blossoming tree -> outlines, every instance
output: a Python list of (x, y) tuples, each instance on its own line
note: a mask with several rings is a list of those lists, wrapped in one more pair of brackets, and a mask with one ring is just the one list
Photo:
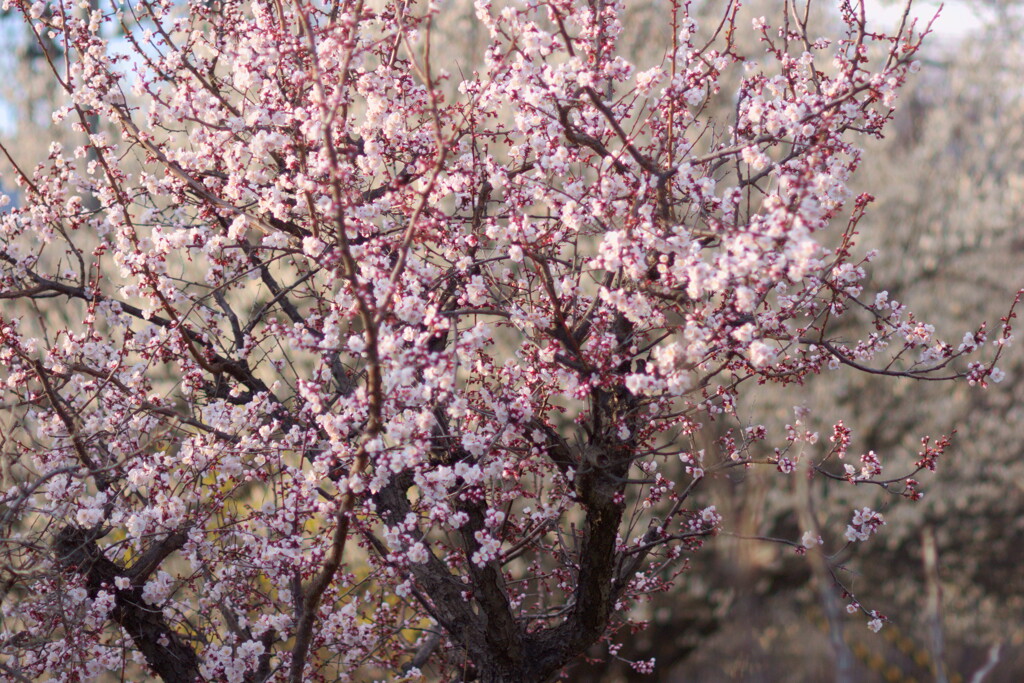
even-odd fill
[[(665, 8), (669, 46), (659, 63), (634, 65), (617, 51), (622, 2), (565, 0), (475, 4), (491, 42), (477, 71), (448, 60), (430, 33), (444, 3), (263, 1), (81, 3), (10, 0), (38, 40), (64, 46), (50, 66), (67, 99), (53, 119), (84, 134), (74, 150), (56, 145), (33, 171), (7, 157), (17, 192), (0, 219), (0, 392), (2, 396), (3, 674), (17, 680), (100, 678), (105, 672), (148, 671), (166, 681), (338, 680), (372, 671), (415, 678), (425, 667), (446, 680), (545, 681), (630, 621), (630, 606), (675, 581), (691, 553), (723, 523), (715, 508), (693, 503), (702, 482), (727, 467), (763, 465), (789, 477), (880, 486), (916, 499), (915, 472), (883, 478), (880, 456), (848, 454), (853, 436), (841, 422), (828, 440), (794, 426), (783, 435), (734, 419), (747, 385), (800, 383), (824, 371), (856, 371), (932, 380), (997, 381), (996, 361), (1011, 333), (1007, 314), (988, 360), (964, 362), (987, 339), (984, 326), (949, 345), (886, 293), (864, 294), (867, 254), (858, 254), (855, 228), (871, 197), (850, 197), (845, 184), (858, 163), (857, 136), (880, 136), (923, 34), (907, 22), (892, 35), (873, 33), (859, 4), (841, 3), (840, 30), (830, 39), (808, 33), (809, 3), (752, 23), (730, 3), (718, 24), (699, 29), (683, 2)], [(883, 523), (879, 513), (864, 507), (832, 543), (863, 541)], [(814, 515), (802, 515), (805, 534), (789, 541), (828, 568)], [(734, 425), (711, 452), (694, 444), (712, 421)], [(948, 441), (926, 442), (916, 469), (932, 469)], [(757, 52), (740, 53), (735, 37), (745, 30), (760, 38)]]

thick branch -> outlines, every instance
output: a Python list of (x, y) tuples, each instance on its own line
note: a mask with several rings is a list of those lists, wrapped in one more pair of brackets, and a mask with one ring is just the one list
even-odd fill
[(179, 634), (168, 625), (161, 610), (147, 605), (143, 599), (141, 587), (136, 585), (124, 590), (115, 590), (115, 578), (128, 574), (104, 555), (95, 541), (95, 536), (84, 529), (69, 525), (59, 531), (53, 545), (58, 564), (83, 576), (90, 596), (94, 598), (101, 589), (115, 592), (115, 606), (111, 613), (112, 618), (128, 633), (152, 670), (166, 683), (193, 683), (201, 677), (196, 653)]

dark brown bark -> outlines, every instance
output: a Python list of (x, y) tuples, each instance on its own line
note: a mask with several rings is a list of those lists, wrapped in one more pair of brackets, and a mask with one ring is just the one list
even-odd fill
[[(470, 561), (472, 600), (479, 608), (473, 611), (442, 561), (432, 555), (427, 563), (411, 568), (417, 583), (431, 602), (432, 613), (470, 663), (470, 679), (488, 683), (542, 683), (550, 679), (599, 640), (606, 631), (616, 603), (628, 582), (619, 577), (616, 544), (625, 503), (623, 493), (627, 474), (633, 460), (635, 444), (610, 433), (623, 418), (635, 434), (636, 400), (627, 391), (596, 390), (592, 396), (594, 411), (589, 430), (593, 440), (578, 454), (555, 432), (538, 420), (536, 425), (548, 438), (549, 455), (561, 471), (574, 473), (576, 495), (586, 514), (576, 582), (566, 620), (553, 627), (528, 633), (524, 622), (517, 621), (508, 601), (501, 565), (496, 561), (479, 568)], [(374, 498), (384, 521), (392, 525), (405, 518), (411, 508), (405, 492), (411, 482), (398, 477)], [(464, 549), (468, 558), (480, 547), (474, 533), (484, 528), (484, 505), (467, 492), (456, 504), (470, 519), (462, 530)], [(436, 456), (447, 464), (471, 458), (458, 447), (438, 449)], [(616, 335), (623, 341), (629, 338), (633, 328), (622, 319), (616, 323)], [(438, 416), (442, 437), (447, 434), (444, 416)], [(617, 371), (629, 372), (628, 362)]]
[[(102, 589), (115, 593), (115, 606), (110, 615), (129, 635), (151, 669), (166, 683), (192, 683), (201, 679), (196, 652), (180, 635), (169, 627), (160, 610), (146, 604), (142, 597), (141, 580), (145, 578), (142, 573), (123, 569), (105, 556), (96, 542), (96, 535), (88, 530), (69, 525), (59, 531), (53, 545), (57, 560), (60, 565), (83, 576), (90, 597), (94, 597)], [(167, 555), (183, 543), (182, 536), (173, 535), (166, 538), (159, 551), (153, 551), (152, 556)], [(116, 577), (127, 577), (133, 579), (132, 585), (124, 590), (115, 589)], [(150, 563), (144, 562), (147, 569)]]

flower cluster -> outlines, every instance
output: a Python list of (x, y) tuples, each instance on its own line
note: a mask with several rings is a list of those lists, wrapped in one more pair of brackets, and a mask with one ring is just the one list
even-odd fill
[(866, 507), (860, 510), (856, 510), (850, 523), (847, 527), (845, 535), (846, 539), (850, 542), (865, 541), (882, 526), (886, 523), (880, 514)]

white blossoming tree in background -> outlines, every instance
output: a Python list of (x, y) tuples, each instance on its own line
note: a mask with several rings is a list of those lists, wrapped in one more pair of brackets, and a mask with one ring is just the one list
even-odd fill
[[(670, 48), (653, 64), (631, 64), (618, 50), (623, 2), (476, 2), (476, 21), (491, 41), (478, 71), (449, 59), (430, 33), (443, 2), (141, 2), (109, 5), (9, 2), (37, 38), (67, 101), (53, 116), (88, 140), (73, 149), (56, 144), (34, 170), (9, 161), (5, 183), (19, 188), (0, 218), (0, 425), (3, 617), (0, 668), (13, 679), (90, 680), (135, 670), (169, 681), (343, 680), (374, 675), (493, 681), (547, 681), (599, 643), (617, 653), (616, 631), (631, 624), (632, 606), (684, 579), (687, 557), (725, 524), (714, 506), (694, 503), (703, 483), (731, 467), (770, 467), (780, 479), (880, 486), (896, 495), (919, 498), (917, 473), (934, 468), (949, 439), (926, 440), (915, 469), (891, 475), (874, 452), (858, 455), (842, 422), (821, 438), (798, 423), (778, 434), (736, 418), (748, 386), (799, 384), (831, 370), (982, 384), (995, 379), (1013, 314), (947, 343), (897, 301), (863, 288), (871, 254), (858, 251), (857, 226), (871, 199), (846, 189), (860, 158), (856, 140), (881, 135), (925, 31), (908, 22), (892, 35), (874, 33), (859, 3), (841, 3), (841, 31), (823, 38), (809, 32), (809, 2), (753, 22), (731, 3), (714, 25), (698, 27), (683, 2), (665, 4)], [(852, 509), (846, 529), (822, 529), (810, 503), (790, 544), (809, 557), (823, 595), (840, 595), (877, 630), (883, 618), (850, 596), (829, 553), (875, 534), (884, 519), (871, 508)], [(757, 38), (755, 51), (737, 49), (741, 32)], [(715, 449), (698, 446), (715, 422)]]

